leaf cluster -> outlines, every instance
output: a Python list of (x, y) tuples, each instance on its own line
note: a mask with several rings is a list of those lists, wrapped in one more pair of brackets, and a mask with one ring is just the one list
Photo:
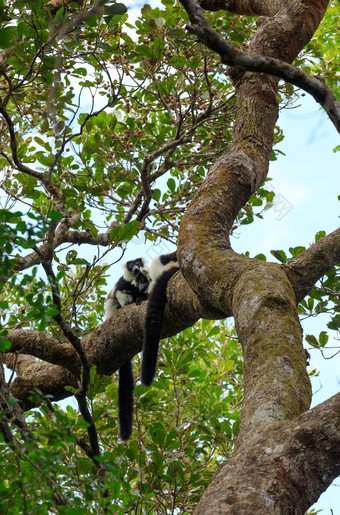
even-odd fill
[[(21, 442), (27, 452), (19, 459), (14, 450), (2, 443), (1, 464), (6, 473), (0, 484), (0, 510), (5, 513), (13, 513), (10, 506), (20, 507), (27, 506), (28, 512), (47, 513), (54, 505), (54, 493), (45, 477), (54, 478), (61, 486), (67, 502), (65, 507), (59, 507), (60, 513), (97, 513), (105, 507), (109, 512), (123, 514), (132, 511), (138, 512), (169, 513), (175, 504), (183, 513), (190, 513), (210, 480), (217, 464), (231, 453), (238, 423), (242, 389), (242, 364), (237, 341), (227, 324), (203, 320), (176, 337), (164, 341), (161, 352), (158, 377), (152, 390), (140, 385), (137, 376), (135, 425), (132, 439), (125, 445), (119, 442), (116, 405), (117, 383), (93, 374), (88, 398), (104, 452), (100, 460), (108, 468), (108, 473), (103, 480), (96, 479), (96, 471), (93, 463), (81, 450), (85, 443), (86, 424), (72, 406), (51, 409), (50, 403), (31, 413), (28, 420), (36, 445), (30, 439)], [(109, 492), (108, 496), (100, 496), (104, 491)]]

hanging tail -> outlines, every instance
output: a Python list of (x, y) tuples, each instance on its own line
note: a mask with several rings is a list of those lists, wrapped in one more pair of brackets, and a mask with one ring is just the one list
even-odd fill
[(125, 441), (129, 440), (132, 434), (134, 407), (134, 389), (135, 387), (133, 369), (131, 360), (128, 360), (119, 370), (118, 404), (119, 431), (121, 440)]
[(147, 306), (144, 331), (144, 337), (142, 361), (141, 380), (143, 385), (150, 386), (154, 379), (156, 372), (159, 344), (166, 302), (166, 295), (167, 283), (175, 272), (179, 269), (176, 267), (162, 273), (162, 274), (157, 280), (149, 296)]

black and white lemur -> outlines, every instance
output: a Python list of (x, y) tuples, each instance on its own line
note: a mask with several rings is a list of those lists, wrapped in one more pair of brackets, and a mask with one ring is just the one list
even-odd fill
[(143, 385), (147, 386), (151, 385), (155, 376), (156, 370), (160, 338), (166, 301), (166, 294), (167, 284), (171, 277), (179, 268), (176, 251), (166, 255), (157, 256), (152, 263), (149, 272), (150, 281), (148, 289), (148, 301), (145, 321), (142, 363), (141, 380)]
[[(125, 263), (123, 276), (117, 282), (114, 287), (109, 293), (105, 305), (105, 315), (106, 319), (112, 316), (115, 311), (131, 303), (139, 304), (148, 298), (149, 272), (142, 257)], [(134, 404), (134, 378), (132, 365), (132, 361), (128, 360), (119, 370), (118, 403), (118, 414), (120, 438), (124, 441), (128, 440), (132, 433)]]

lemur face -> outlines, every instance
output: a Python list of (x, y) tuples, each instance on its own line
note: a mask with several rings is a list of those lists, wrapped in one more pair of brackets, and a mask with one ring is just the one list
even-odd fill
[(137, 259), (129, 261), (126, 264), (127, 269), (134, 275), (137, 276), (137, 275), (144, 266), (143, 260), (141, 258), (137, 258)]
[(149, 281), (148, 279), (143, 273), (139, 272), (137, 276), (135, 281), (137, 285), (137, 286), (141, 293), (146, 293), (148, 289)]

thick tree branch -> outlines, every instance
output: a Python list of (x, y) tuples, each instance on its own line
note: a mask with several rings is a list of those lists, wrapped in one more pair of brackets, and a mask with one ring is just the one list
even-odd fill
[(290, 262), (284, 267), (288, 277), (293, 287), (298, 303), (305, 297), (318, 280), (328, 272), (336, 265), (340, 262), (340, 228), (330, 234), (320, 238), (319, 240)]
[(37, 401), (31, 399), (33, 391), (37, 388), (41, 391), (43, 395), (48, 395), (54, 400), (60, 400), (74, 395), (65, 387), (70, 386), (76, 390), (78, 387), (78, 378), (64, 368), (44, 362), (38, 362), (33, 357), (21, 355), (5, 354), (2, 361), (10, 368), (17, 372), (17, 376), (12, 383), (10, 390), (13, 396), (17, 398), (25, 410), (33, 407), (37, 405)]
[(274, 16), (282, 7), (282, 0), (200, 0), (199, 3), (202, 8), (209, 11), (225, 10), (226, 11), (237, 14), (251, 16)]
[[(294, 506), (298, 507), (296, 513), (304, 513), (303, 508), (309, 501), (308, 497), (298, 498), (299, 490), (294, 488), (294, 482), (287, 480), (278, 490), (273, 483), (273, 470), (281, 471), (279, 462), (270, 453), (273, 448), (281, 457), (282, 429), (310, 407), (311, 387), (307, 373), (300, 326), (296, 309), (296, 298), (291, 284), (281, 267), (272, 263), (263, 263), (237, 255), (230, 249), (229, 232), (240, 209), (265, 179), (273, 143), (273, 135), (278, 113), (277, 96), (277, 79), (271, 75), (255, 73), (239, 73), (236, 88), (238, 111), (233, 133), (233, 138), (227, 152), (216, 161), (182, 219), (178, 243), (178, 254), (182, 273), (196, 293), (204, 292), (207, 302), (224, 312), (232, 308), (238, 335), (244, 351), (244, 398), (239, 429), (236, 441), (236, 454), (217, 474), (196, 509), (196, 514), (232, 514), (294, 513)], [(205, 20), (203, 12), (193, 0), (183, 0), (196, 34), (209, 46), (220, 53), (226, 63), (235, 66), (249, 64), (253, 55), (268, 57), (271, 64), (275, 60), (291, 62), (313, 34), (321, 20), (327, 5), (326, 1), (289, 2), (276, 16), (264, 20), (250, 43), (246, 58), (212, 30)]]
[(302, 89), (312, 95), (315, 100), (324, 108), (339, 133), (340, 131), (340, 104), (332, 92), (320, 78), (312, 77), (291, 65), (278, 59), (268, 57), (252, 55), (249, 53), (245, 53), (235, 47), (215, 31), (210, 25), (205, 16), (203, 11), (195, 0), (181, 0), (181, 3), (188, 13), (191, 24), (186, 27), (189, 32), (197, 36), (199, 40), (212, 50), (220, 55), (222, 63), (248, 71), (264, 73), (278, 77), (287, 81)]
[[(287, 427), (287, 440), (292, 442), (292, 452), (285, 453), (286, 467), (288, 467), (287, 458), (291, 456), (294, 450), (299, 450), (296, 454), (296, 470), (303, 470), (306, 480), (305, 487), (309, 498), (314, 502), (318, 499), (321, 494), (340, 473), (340, 424), (339, 420), (340, 408), (340, 392), (294, 420), (292, 426)], [(294, 447), (294, 441), (299, 443)]]
[(61, 366), (68, 370), (73, 374), (79, 377), (80, 371), (80, 363), (75, 350), (70, 344), (61, 344), (54, 338), (47, 333), (31, 330), (27, 330), (9, 329), (7, 337), (12, 345), (9, 353), (27, 354), (33, 356), (49, 363)]
[(339, 427), (340, 393), (320, 405), (289, 422), (264, 422), (259, 417), (257, 431), (247, 433), (248, 437), (236, 450), (235, 455), (222, 466), (205, 492), (195, 511), (195, 515), (204, 515), (213, 513), (217, 515), (231, 515), (238, 512), (247, 515), (274, 513), (282, 515), (292, 513), (303, 514), (340, 472), (340, 436)]
[(292, 419), (309, 408), (312, 395), (310, 382), (306, 369), (306, 360), (302, 344), (302, 333), (296, 309), (295, 295), (288, 280), (280, 266), (273, 263), (263, 263), (259, 261), (256, 268), (251, 268), (242, 274), (233, 291), (233, 310), (238, 337), (242, 345), (244, 356), (244, 396), (237, 442), (241, 446), (251, 433), (256, 432), (259, 420), (268, 426), (276, 420)]

